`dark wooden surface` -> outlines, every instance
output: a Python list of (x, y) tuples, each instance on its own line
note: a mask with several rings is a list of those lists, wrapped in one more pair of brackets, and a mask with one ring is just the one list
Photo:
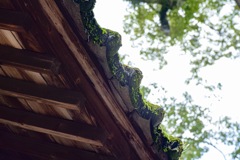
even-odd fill
[(22, 32), (29, 31), (31, 26), (31, 21), (30, 16), (22, 12), (8, 10), (4, 9), (0, 9), (0, 27), (1, 29), (5, 29), (13, 31)]
[(68, 120), (46, 116), (17, 109), (7, 107), (3, 106), (0, 106), (0, 123), (7, 124), (34, 131), (51, 135), (54, 135), (68, 139), (74, 140), (98, 146), (102, 146), (101, 140), (102, 141), (106, 140), (104, 130), (101, 129), (97, 127), (86, 124)]
[(76, 110), (84, 104), (85, 99), (82, 93), (81, 92), (73, 91), (65, 89), (48, 86), (44, 85), (40, 85), (30, 82), (9, 78), (4, 77), (0, 76), (0, 94), (9, 96), (13, 97), (17, 97), (34, 100), (40, 103), (46, 103), (55, 105), (57, 107), (61, 107)]
[[(45, 39), (49, 40), (45, 44), (45, 46), (51, 53), (60, 60), (66, 72), (66, 76), (69, 77), (69, 82), (73, 84), (75, 88), (80, 88), (84, 91), (84, 95), (88, 98), (87, 103), (87, 108), (90, 113), (94, 116), (97, 122), (104, 129), (110, 134), (106, 142), (106, 145), (109, 150), (121, 160), (133, 159), (138, 160), (139, 158), (135, 151), (129, 143), (131, 143), (126, 138), (124, 134), (126, 134), (116, 123), (115, 119), (106, 107), (106, 105), (102, 98), (97, 94), (95, 87), (85, 73), (88, 70), (83, 70), (72, 54), (70, 49), (68, 45), (64, 40), (62, 36), (56, 29), (53, 23), (49, 18), (50, 15), (38, 14), (43, 12), (43, 9), (40, 7), (36, 8), (33, 6), (41, 6), (38, 1), (22, 0), (30, 6), (26, 7), (22, 1), (18, 1), (15, 5), (26, 12), (31, 13), (31, 15), (35, 21), (36, 26), (41, 28), (42, 34), (35, 38), (39, 41), (46, 42)], [(91, 62), (90, 58), (83, 45), (74, 34), (70, 27), (70, 26), (65, 25), (65, 31), (72, 35), (71, 39), (72, 43), (78, 43), (79, 49), (79, 54), (81, 54), (87, 62), (91, 63), (92, 67), (97, 71), (98, 69), (93, 62)], [(61, 19), (64, 21), (61, 23), (67, 23), (66, 19)], [(59, 14), (57, 11), (55, 14)], [(63, 18), (61, 14), (59, 16)], [(91, 70), (93, 69), (89, 68)]]
[(17, 49), (12, 47), (8, 47), (6, 46), (0, 45), (0, 64), (8, 65), (16, 67), (21, 68), (32, 71), (35, 71), (41, 73), (51, 73), (58, 74), (60, 71), (60, 63), (57, 59), (43, 53), (39, 53), (21, 49)]
[(114, 160), (115, 158), (108, 156), (106, 156), (92, 152), (80, 150), (75, 148), (67, 147), (60, 145), (52, 143), (39, 141), (39, 140), (34, 139), (21, 136), (12, 134), (11, 133), (3, 132), (0, 131), (0, 148), (11, 151), (16, 152), (24, 153), (24, 154), (33, 156), (41, 159), (52, 160)]
[[(34, 156), (38, 159), (62, 159), (66, 160), (83, 159), (113, 159), (112, 156), (120, 160), (135, 160), (142, 159), (141, 155), (147, 159), (153, 159), (151, 153), (147, 147), (141, 143), (141, 141), (131, 123), (112, 93), (107, 82), (107, 78), (96, 58), (84, 39), (84, 29), (80, 27), (80, 32), (73, 22), (69, 23), (71, 18), (69, 14), (64, 11), (64, 7), (60, 1), (36, 0), (1, 0), (0, 7), (4, 16), (8, 13), (7, 18), (16, 15), (16, 17), (10, 20), (5, 17), (0, 18), (0, 27), (8, 30), (9, 32), (4, 33), (8, 39), (0, 44), (6, 46), (12, 46), (12, 48), (0, 48), (0, 75), (1, 73), (0, 82), (0, 121), (2, 118), (2, 124), (8, 127), (7, 134), (0, 129), (0, 146), (1, 150), (8, 149), (4, 152), (6, 156), (8, 152), (19, 153), (28, 156)], [(79, 143), (67, 136), (85, 137), (87, 139)], [(27, 135), (36, 135), (32, 132), (40, 132), (35, 136), (31, 136), (27, 138), (20, 135), (22, 129), (26, 130)], [(64, 133), (68, 135), (63, 136), (51, 135), (52, 131), (60, 135)], [(103, 146), (90, 143), (94, 141), (100, 141)], [(14, 39), (20, 44), (13, 43), (10, 39)], [(59, 70), (59, 61), (61, 64), (61, 73)], [(20, 111), (9, 107), (17, 108), (25, 111)], [(57, 118), (49, 118), (49, 115), (53, 115)], [(26, 114), (26, 109), (32, 112)], [(15, 20), (18, 16), (21, 20)], [(9, 134), (8, 132), (13, 132), (16, 134)], [(7, 109), (2, 106), (8, 105)], [(110, 155), (104, 157), (102, 154)], [(84, 132), (77, 132), (84, 129)], [(15, 49), (19, 47), (23, 50)], [(70, 122), (64, 119), (72, 120)], [(93, 141), (87, 141), (88, 138)]]

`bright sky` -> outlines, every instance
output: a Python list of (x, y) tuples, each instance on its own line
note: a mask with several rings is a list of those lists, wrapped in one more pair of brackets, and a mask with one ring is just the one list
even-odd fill
[[(137, 48), (132, 48), (129, 36), (124, 34), (123, 29), (123, 19), (126, 12), (127, 3), (122, 0), (97, 0), (97, 2), (94, 10), (96, 19), (101, 26), (118, 32), (122, 35), (122, 41), (123, 45), (120, 49), (119, 54), (128, 54), (133, 66), (139, 68), (143, 73), (144, 77), (142, 81), (142, 85), (148, 86), (152, 83), (157, 83), (165, 88), (171, 96), (182, 97), (182, 93), (188, 91), (192, 96), (196, 104), (206, 107), (210, 107), (214, 117), (217, 117), (221, 115), (226, 115), (231, 117), (235, 120), (240, 121), (238, 109), (240, 105), (240, 74), (238, 74), (240, 66), (240, 59), (233, 60), (227, 59), (222, 59), (213, 66), (206, 68), (201, 72), (201, 76), (205, 79), (207, 79), (210, 84), (220, 82), (223, 86), (221, 91), (217, 91), (214, 95), (201, 87), (190, 86), (186, 86), (184, 82), (190, 75), (189, 68), (190, 70), (189, 59), (186, 55), (176, 54), (181, 52), (177, 48), (174, 49), (167, 55), (168, 65), (164, 67), (162, 71), (156, 70), (158, 64), (154, 62), (145, 61), (138, 55), (139, 51)], [(200, 160), (223, 160), (222, 156), (215, 150), (213, 149)], [(154, 92), (150, 98), (153, 103), (160, 96), (158, 92)]]

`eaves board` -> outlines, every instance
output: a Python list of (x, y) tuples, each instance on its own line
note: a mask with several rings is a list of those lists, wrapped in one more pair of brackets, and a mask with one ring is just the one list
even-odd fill
[[(24, 48), (36, 52), (40, 52), (44, 51), (44, 53), (55, 57), (62, 63), (62, 72), (58, 75), (51, 75), (58, 79), (61, 83), (60, 87), (78, 91), (81, 91), (87, 99), (85, 110), (88, 110), (89, 116), (94, 119), (92, 123), (106, 130), (107, 134), (106, 148), (110, 150), (112, 154), (121, 159), (139, 159), (139, 157), (129, 142), (130, 136), (129, 138), (128, 130), (122, 130), (112, 113), (106, 107), (107, 105), (118, 106), (118, 102), (114, 98), (105, 81), (103, 75), (92, 61), (81, 42), (73, 33), (71, 28), (61, 14), (54, 1), (29, 1), (14, 1), (13, 5), (18, 12), (23, 12), (30, 15), (33, 21), (33, 30), (31, 30), (27, 33), (17, 33), (18, 38), (21, 42), (20, 49)], [(27, 81), (34, 81), (34, 83), (40, 83), (43, 85), (48, 85), (52, 83), (53, 85), (58, 87), (59, 86), (47, 79), (48, 75), (41, 73), (34, 72), (34, 74), (24, 69), (20, 69), (10, 66), (3, 66), (3, 76), (4, 76)], [(21, 97), (17, 99), (23, 106), (23, 108), (27, 108), (41, 114), (49, 114), (50, 109), (55, 111), (55, 106), (45, 106), (33, 101), (25, 100), (26, 97)], [(124, 112), (120, 110), (118, 117), (123, 118), (123, 121), (129, 126), (131, 124), (126, 117), (120, 117), (125, 116)], [(70, 114), (67, 117), (71, 119), (74, 113), (67, 111), (63, 111)], [(29, 43), (28, 38), (29, 33), (30, 34), (34, 43)], [(101, 88), (100, 89), (103, 94), (97, 92), (96, 86)], [(96, 76), (97, 83), (89, 77)], [(79, 113), (75, 116), (81, 116), (81, 112), (85, 111), (80, 109)], [(51, 19), (50, 15), (56, 15), (55, 19)], [(60, 31), (59, 26), (64, 27), (64, 30)], [(8, 98), (9, 97), (4, 97), (4, 103)], [(44, 106), (44, 111), (39, 109)], [(41, 77), (41, 81), (35, 77)], [(6, 105), (13, 105), (7, 102)], [(62, 18), (59, 22), (57, 18)], [(78, 62), (80, 58), (83, 62)], [(32, 106), (37, 106), (34, 110)], [(57, 115), (53, 114), (53, 116), (61, 116)]]
[[(0, 37), (1, 53), (8, 55), (1, 57), (0, 71), (2, 84), (0, 94), (0, 99), (1, 109), (8, 107), (12, 113), (2, 114), (1, 119), (1, 124), (4, 128), (3, 134), (11, 132), (18, 136), (21, 141), (22, 136), (27, 136), (32, 142), (36, 139), (43, 139), (48, 142), (56, 143), (62, 146), (70, 146), (65, 148), (66, 152), (72, 147), (78, 148), (79, 152), (82, 150), (87, 150), (90, 158), (95, 153), (95, 159), (103, 154), (108, 155), (103, 159), (110, 157), (115, 153), (111, 153), (105, 145), (91, 144), (88, 140), (80, 142), (74, 134), (79, 132), (90, 136), (92, 133), (99, 134), (99, 132), (93, 130), (85, 133), (78, 128), (80, 123), (84, 123), (95, 126), (100, 126), (95, 122), (95, 118), (86, 108), (91, 108), (91, 103), (96, 106), (92, 101), (94, 94), (91, 94), (90, 100), (79, 105), (72, 105), (72, 108), (67, 107), (69, 102), (65, 104), (60, 104), (58, 102), (69, 96), (73, 97), (71, 91), (83, 93), (80, 83), (82, 73), (74, 70), (81, 70), (80, 65), (76, 64), (74, 58), (69, 61), (64, 56), (60, 72), (53, 73), (51, 69), (45, 72), (46, 66), (37, 65), (37, 69), (35, 63), (30, 65), (31, 61), (25, 62), (21, 60), (21, 56), (25, 56), (31, 60), (37, 59), (41, 61), (42, 57), (47, 57), (42, 60), (49, 62), (48, 58), (53, 57), (60, 61), (57, 51), (64, 54), (70, 52), (63, 48), (66, 46), (56, 32), (52, 36), (49, 30), (54, 30), (54, 26), (47, 24), (48, 29), (39, 27), (35, 22), (34, 16), (18, 4), (22, 4), (23, 1), (9, 1), (4, 5), (5, 9), (11, 9), (7, 12), (15, 12), (27, 14), (32, 18), (33, 22), (31, 23), (33, 30), (26, 31), (22, 30), (12, 31), (13, 28), (4, 26), (4, 30), (0, 30)], [(38, 154), (43, 154), (47, 156), (48, 151), (36, 152), (39, 148), (23, 146), (21, 148), (9, 140), (5, 141), (5, 145), (1, 145), (1, 149), (8, 145), (13, 154), (17, 156), (16, 152), (25, 152), (23, 154), (31, 153), (35, 156), (41, 156)], [(44, 93), (41, 91), (46, 91), (45, 87), (58, 89), (62, 90), (65, 96), (56, 101), (58, 104), (49, 104), (41, 100), (42, 96), (46, 96), (50, 98), (51, 92)], [(70, 121), (73, 125), (69, 131), (69, 125), (65, 123), (53, 124), (54, 120), (46, 120), (51, 117), (56, 117), (61, 119)], [(25, 112), (37, 113), (44, 116), (42, 120), (33, 115), (29, 120), (24, 116)], [(42, 14), (40, 4), (36, 3), (32, 4), (24, 0), (25, 7), (31, 5), (37, 4), (39, 5), (32, 6), (34, 11), (37, 7), (38, 14)], [(51, 47), (51, 44), (55, 45), (54, 40), (64, 45), (57, 45), (56, 49)], [(71, 72), (77, 75), (77, 80), (73, 81)], [(62, 92), (54, 90), (52, 95), (57, 95)], [(22, 25), (16, 24), (14, 20), (10, 22), (14, 25)], [(18, 113), (23, 116), (14, 116)], [(54, 128), (45, 128), (50, 125)], [(31, 120), (33, 120), (37, 123), (33, 124)], [(36, 94), (42, 92), (41, 96)], [(12, 4), (9, 8), (7, 4)], [(19, 54), (19, 59), (15, 54)], [(5, 50), (6, 47), (11, 50)], [(62, 49), (67, 52), (61, 52)], [(15, 111), (16, 108), (21, 111)], [(58, 126), (61, 131), (57, 130)], [(65, 155), (65, 157), (73, 155)], [(42, 30), (47, 31), (42, 33)], [(100, 102), (97, 105), (102, 105)], [(21, 159), (16, 157), (14, 159)], [(66, 91), (70, 91), (68, 94)], [(24, 113), (20, 113), (22, 110)], [(35, 54), (40, 54), (35, 56)], [(85, 97), (85, 92), (83, 96)]]
[[(145, 137), (142, 139), (146, 138), (145, 144), (149, 145), (149, 146), (153, 144), (153, 148), (150, 147), (161, 159), (178, 159), (183, 151), (183, 145), (180, 139), (167, 134), (160, 126), (162, 120), (164, 115), (164, 112), (162, 108), (144, 100), (140, 92), (140, 83), (142, 78), (142, 74), (139, 69), (130, 67), (125, 65), (121, 63), (119, 59), (118, 50), (121, 46), (121, 37), (118, 33), (105, 28), (101, 28), (97, 22), (94, 16), (93, 10), (96, 0), (91, 0), (87, 1), (83, 0), (74, 0), (79, 5), (80, 19), (76, 15), (76, 8), (74, 11), (74, 6), (71, 7), (71, 4), (67, 5), (67, 1), (63, 1), (67, 11), (71, 16), (76, 25), (81, 27), (84, 26), (84, 30), (87, 35), (85, 39), (87, 42), (90, 41), (88, 44), (92, 50), (95, 54), (103, 68), (108, 79), (108, 84), (110, 84), (113, 94), (114, 92), (115, 97), (122, 106), (121, 106), (125, 113), (133, 117), (133, 121), (137, 124), (137, 128), (141, 128)], [(145, 128), (147, 125), (140, 124), (145, 120), (150, 120), (150, 127), (148, 126), (151, 130), (150, 131)], [(159, 150), (157, 154), (155, 149)], [(104, 52), (101, 48), (105, 48)], [(130, 103), (131, 105), (125, 106)], [(138, 111), (134, 112), (131, 111)]]
[[(121, 74), (112, 76), (113, 73), (109, 72), (109, 66), (104, 55), (109, 48), (100, 46), (92, 43), (94, 41), (89, 40), (89, 35), (85, 33), (85, 29), (82, 23), (78, 5), (75, 4), (71, 1), (56, 1), (57, 5), (54, 1), (34, 1), (26, 0), (22, 1), (14, 1), (13, 5), (17, 11), (23, 12), (28, 14), (32, 17), (34, 26), (33, 29), (28, 32), (29, 36), (25, 34), (18, 34), (24, 48), (37, 52), (45, 52), (54, 56), (62, 63), (63, 69), (61, 75), (56, 76), (62, 87), (82, 91), (87, 99), (85, 108), (93, 119), (93, 123), (101, 127), (107, 131), (107, 140), (105, 143), (106, 147), (119, 159), (156, 159), (159, 153), (153, 153), (156, 151), (150, 145), (152, 141), (149, 127), (151, 119), (141, 119), (138, 113), (132, 111), (136, 109), (132, 104), (135, 99), (130, 96), (128, 86), (123, 86), (125, 80), (121, 78)], [(44, 79), (41, 83), (59, 86), (52, 82), (53, 79), (45, 74), (35, 74)], [(29, 80), (29, 72), (20, 70), (18, 78), (15, 74), (7, 75), (17, 78)], [(138, 70), (126, 67), (125, 69), (134, 73), (138, 73)], [(5, 67), (4, 69), (11, 72), (13, 68)], [(144, 127), (148, 127), (147, 132), (143, 132)], [(35, 102), (26, 102), (31, 106)], [(141, 127), (140, 121), (146, 124)], [(37, 80), (30, 76), (30, 79)], [(139, 85), (134, 88), (138, 89)], [(39, 83), (39, 79), (35, 82)], [(141, 83), (138, 80), (137, 84)], [(80, 116), (80, 113), (75, 116)], [(137, 76), (139, 74), (132, 74)], [(16, 73), (19, 71), (17, 68)], [(137, 93), (140, 98), (142, 97)], [(69, 118), (73, 118), (71, 115)], [(90, 37), (90, 39), (95, 37)], [(35, 43), (30, 43), (32, 41)], [(98, 39), (93, 40), (97, 41)]]

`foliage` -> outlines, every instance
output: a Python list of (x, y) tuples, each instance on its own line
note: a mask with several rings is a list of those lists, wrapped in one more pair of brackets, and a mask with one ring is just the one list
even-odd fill
[[(211, 148), (217, 149), (216, 150), (223, 155), (224, 160), (228, 159), (225, 157), (229, 156), (233, 159), (239, 159), (240, 151), (240, 123), (232, 121), (229, 117), (222, 117), (217, 120), (212, 120), (209, 110), (193, 103), (192, 97), (187, 93), (183, 93), (184, 101), (179, 102), (173, 97), (167, 98), (165, 95), (167, 92), (162, 88), (163, 94), (158, 100), (158, 104), (162, 106), (165, 111), (165, 118), (163, 122), (163, 126), (169, 126), (165, 130), (173, 135), (182, 139), (184, 144), (184, 150), (181, 157), (182, 160), (189, 160), (198, 159)], [(220, 144), (224, 144), (228, 146), (234, 146), (234, 151), (230, 155), (226, 155), (218, 146)], [(148, 98), (148, 94), (152, 91), (147, 87), (142, 87), (142, 90), (146, 90), (144, 93), (145, 98)]]
[(129, 3), (128, 13), (125, 17), (124, 26), (124, 30), (126, 34), (130, 34), (133, 42), (133, 46), (141, 48), (141, 54), (145, 56), (149, 60), (159, 60), (160, 68), (167, 64), (166, 60), (164, 58), (164, 54), (168, 53), (171, 46), (179, 45), (184, 53), (191, 55), (192, 75), (186, 82), (188, 83), (192, 80), (197, 80), (197, 83), (201, 83), (202, 81), (198, 74), (199, 70), (204, 66), (213, 65), (215, 62), (223, 57), (231, 58), (235, 58), (239, 56), (237, 52), (240, 48), (239, 39), (240, 41), (240, 25), (239, 20), (240, 16), (240, 12), (239, 8), (234, 0), (187, 0), (183, 2), (181, 6), (173, 7), (168, 13), (168, 18), (170, 25), (170, 34), (166, 35), (161, 29), (161, 25), (159, 21), (159, 12), (162, 6), (162, 0), (127, 0)]
[[(146, 60), (159, 60), (159, 65), (160, 69), (167, 64), (164, 56), (175, 46), (179, 46), (184, 53), (191, 56), (190, 63), (192, 67), (191, 71), (192, 75), (185, 81), (188, 85), (192, 80), (196, 80), (196, 84), (202, 84), (211, 91), (217, 88), (221, 89), (221, 84), (206, 86), (203, 79), (198, 75), (201, 68), (212, 65), (217, 61), (223, 57), (230, 58), (236, 58), (239, 56), (240, 44), (240, 11), (239, 7), (234, 0), (187, 0), (180, 6), (176, 6), (169, 10), (167, 16), (170, 26), (170, 33), (166, 34), (161, 29), (161, 24), (159, 20), (159, 13), (164, 4), (159, 0), (125, 0), (130, 2), (124, 22), (124, 29), (125, 33), (130, 35), (133, 42), (133, 47), (142, 48), (140, 53)], [(188, 160), (198, 159), (211, 148), (216, 149), (223, 157), (226, 160), (229, 155), (233, 159), (240, 159), (240, 123), (232, 121), (229, 117), (222, 117), (217, 120), (213, 120), (210, 115), (209, 110), (193, 103), (193, 98), (187, 93), (183, 93), (184, 101), (179, 102), (173, 97), (168, 98), (164, 97), (159, 98), (158, 104), (162, 106), (165, 111), (165, 118), (163, 122), (163, 126), (169, 126), (165, 129), (173, 135), (182, 139), (185, 147), (182, 158)], [(223, 144), (234, 147), (233, 152), (227, 155), (220, 149), (219, 144)], [(146, 99), (151, 90), (147, 87), (142, 87), (142, 92)]]

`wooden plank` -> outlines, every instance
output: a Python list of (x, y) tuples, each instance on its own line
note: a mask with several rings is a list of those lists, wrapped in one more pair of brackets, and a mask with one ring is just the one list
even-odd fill
[[(65, 19), (72, 24), (71, 17), (64, 17), (67, 19), (62, 18), (62, 13), (56, 8), (55, 4), (48, 1), (39, 1), (43, 7), (44, 11), (48, 14), (45, 15), (55, 24), (55, 27), (62, 36), (65, 42), (71, 51), (74, 57), (78, 62), (81, 66), (88, 77), (93, 84), (96, 92), (100, 95), (103, 100), (105, 104), (104, 108), (107, 108), (114, 118), (114, 121), (123, 133), (125, 137), (130, 144), (133, 149), (134, 150), (130, 152), (136, 152), (140, 160), (141, 159), (159, 159), (156, 154), (152, 151), (150, 146), (144, 144), (143, 140), (140, 137), (124, 112), (122, 108), (117, 101), (115, 95), (114, 95), (106, 82), (106, 77), (102, 77), (100, 74), (101, 70), (96, 64), (99, 62), (93, 60), (95, 59), (93, 58), (90, 60), (86, 60), (87, 58), (82, 57), (88, 57), (92, 54), (88, 47), (92, 48), (94, 45), (91, 46), (85, 45), (85, 47), (83, 42), (82, 45), (78, 45), (81, 44), (81, 39), (78, 37), (82, 37), (82, 35), (77, 34), (78, 30), (75, 26), (78, 26), (81, 30), (81, 23), (76, 23), (70, 26), (66, 25), (70, 23), (63, 23)], [(66, 4), (74, 6), (75, 5), (75, 9), (74, 7), (69, 10), (73, 13), (73, 17), (75, 16), (77, 11), (76, 5), (72, 3), (68, 1), (55, 1), (55, 3), (59, 3), (63, 2), (64, 3), (63, 7), (66, 7)], [(78, 51), (80, 47), (79, 46), (84, 46), (81, 52)], [(97, 46), (96, 50), (98, 55), (100, 50)], [(131, 154), (127, 157), (124, 158), (127, 159), (133, 155)], [(79, 22), (79, 18), (77, 18), (75, 22)], [(139, 159), (137, 158), (131, 158), (129, 159)], [(64, 26), (60, 24), (65, 24)], [(101, 111), (96, 109), (94, 110)], [(74, 26), (74, 30), (72, 27)]]
[(7, 9), (13, 9), (14, 8), (12, 4), (11, 0), (0, 0), (0, 8)]
[(25, 155), (20, 153), (14, 152), (4, 149), (0, 150), (0, 160), (41, 160), (37, 158), (29, 155)]
[(3, 106), (0, 106), (0, 123), (5, 124), (16, 126), (22, 128), (29, 130), (46, 134), (54, 135), (60, 137), (73, 140), (98, 146), (103, 146), (101, 141), (105, 141), (105, 131), (97, 127), (82, 123), (63, 119), (52, 117), (46, 116), (17, 109), (7, 107)]
[(33, 100), (40, 103), (48, 103), (46, 104), (54, 105), (54, 107), (61, 107), (74, 110), (78, 110), (80, 106), (84, 105), (85, 99), (82, 93), (75, 91), (59, 88), (53, 87), (51, 86), (41, 85), (25, 81), (9, 78), (4, 77), (0, 76), (0, 94), (9, 96), (14, 97), (22, 98), (26, 99)]
[[(109, 132), (111, 133), (111, 136), (106, 144), (111, 152), (117, 155), (118, 159), (121, 160), (132, 159), (136, 160), (141, 159), (150, 159), (143, 156), (138, 156), (134, 148), (130, 145), (131, 141), (135, 141), (135, 138), (130, 135), (128, 130), (122, 129), (121, 125), (118, 120), (114, 117), (112, 111), (108, 110), (106, 105), (110, 105), (98, 95), (102, 95), (96, 92), (96, 86), (99, 84), (93, 83), (93, 79), (89, 80), (87, 73), (90, 69), (94, 75), (98, 73), (98, 70), (95, 65), (90, 62), (89, 58), (88, 53), (85, 52), (83, 47), (81, 43), (79, 43), (79, 39), (76, 39), (76, 35), (72, 34), (71, 29), (68, 28), (68, 24), (56, 8), (52, 9), (54, 8), (48, 9), (53, 11), (57, 17), (61, 18), (61, 23), (56, 23), (58, 25), (64, 24), (64, 27), (71, 36), (66, 35), (71, 39), (71, 43), (73, 43), (78, 46), (78, 54), (82, 56), (84, 63), (80, 63), (76, 62), (76, 58), (72, 56), (72, 53), (70, 49), (72, 47), (76, 48), (63, 40), (63, 36), (65, 38), (66, 34), (56, 31), (55, 22), (48, 19), (50, 16), (42, 8), (48, 8), (48, 5), (43, 6), (39, 3), (40, 1), (25, 0), (24, 3), (28, 3), (30, 7), (24, 7), (22, 0), (17, 3), (20, 7), (20, 9), (27, 11), (32, 14), (32, 15), (36, 21), (37, 26), (41, 28), (42, 32), (41, 36), (36, 37), (39, 41), (46, 42), (46, 48), (48, 48), (59, 58), (66, 68), (67, 76), (72, 84), (73, 84), (78, 88), (82, 88), (84, 92), (89, 99), (87, 108), (101, 126)], [(143, 147), (136, 151), (145, 154), (145, 147), (139, 146)], [(114, 103), (109, 104), (114, 108), (118, 108), (118, 104)], [(82, 64), (90, 63), (92, 64), (86, 66), (83, 71)], [(57, 1), (41, 1), (41, 2), (55, 3)], [(107, 91), (103, 95), (109, 95)], [(35, 8), (36, 12), (32, 12)], [(75, 13), (79, 13), (78, 9)], [(38, 13), (45, 13), (43, 14), (36, 14)], [(41, 6), (43, 7), (35, 7), (37, 6)], [(76, 6), (73, 2), (72, 4)], [(138, 142), (135, 143), (138, 145)], [(100, 77), (96, 77), (97, 79)], [(119, 113), (122, 115), (123, 113)]]
[(14, 33), (17, 33), (12, 31), (0, 29), (0, 44), (3, 45), (7, 45), (15, 48), (19, 48), (19, 49), (23, 47), (22, 43), (21, 42), (17, 37), (18, 36), (14, 36), (17, 35)]
[(19, 152), (28, 155), (34, 156), (40, 159), (53, 160), (82, 160), (80, 159), (89, 160), (114, 160), (115, 158), (110, 156), (98, 154), (93, 152), (85, 151), (78, 149), (70, 147), (68, 147), (57, 144), (46, 142), (41, 141), (17, 135), (12, 134), (7, 132), (1, 132), (0, 130), (0, 148), (7, 150), (9, 150), (15, 152)]
[[(87, 110), (93, 115), (96, 120), (105, 130), (111, 134), (111, 135), (107, 140), (106, 144), (109, 150), (118, 157), (119, 160), (134, 159), (134, 160), (143, 159), (150, 159), (146, 158), (145, 153), (148, 152), (146, 147), (143, 146), (135, 140), (136, 135), (132, 136), (129, 132), (128, 128), (129, 123), (123, 123), (116, 119), (113, 115), (112, 111), (108, 109), (107, 104), (113, 108), (119, 108), (118, 104), (114, 103), (109, 103), (104, 100), (96, 90), (97, 83), (95, 83), (95, 80), (89, 78), (86, 73), (90, 70), (92, 75), (98, 74), (98, 68), (95, 67), (95, 64), (92, 64), (89, 59), (88, 53), (85, 52), (84, 48), (80, 42), (79, 44), (79, 39), (76, 39), (76, 35), (72, 34), (71, 29), (68, 28), (68, 24), (56, 8), (51, 8), (53, 14), (48, 15), (44, 10), (44, 8), (48, 8), (48, 5), (41, 6), (40, 2), (47, 3), (53, 3), (49, 6), (57, 4), (53, 4), (58, 1), (46, 1), (18, 0), (15, 7), (20, 9), (26, 11), (33, 16), (36, 21), (36, 26), (40, 28), (41, 32), (38, 36), (34, 36), (41, 42), (45, 42), (45, 47), (59, 58), (64, 65), (66, 73), (65, 78), (69, 80), (69, 84), (77, 88), (80, 88), (84, 90), (84, 94), (89, 98), (89, 100), (86, 105)], [(76, 53), (82, 56), (83, 63), (76, 62), (76, 58), (72, 56), (71, 47), (75, 48), (75, 44), (78, 48)], [(71, 35), (69, 36), (60, 32), (56, 31), (56, 26), (53, 24), (66, 27), (67, 32)], [(50, 16), (61, 18), (61, 23), (56, 22), (49, 19)], [(66, 36), (71, 39), (71, 46), (62, 39)], [(108, 96), (111, 100), (112, 96), (108, 94), (109, 92), (103, 89), (104, 95)], [(133, 145), (141, 147), (135, 151), (130, 143), (134, 143)], [(114, 114), (124, 115), (124, 113), (115, 112)], [(86, 66), (85, 67), (86, 62), (91, 64)], [(136, 155), (136, 151), (138, 152), (140, 156)], [(127, 127), (122, 128), (122, 124)], [(79, 10), (76, 10), (76, 13), (79, 13)], [(82, 63), (85, 66), (83, 70)], [(28, 4), (27, 8), (24, 3)], [(100, 77), (96, 77), (97, 80)], [(74, 3), (71, 4), (76, 6)], [(36, 12), (31, 12), (34, 10)], [(132, 129), (129, 130), (132, 132)], [(42, 13), (44, 14), (37, 14)]]
[(28, 14), (21, 12), (9, 10), (4, 9), (0, 9), (0, 28), (2, 29), (14, 31), (19, 32), (25, 32), (30, 30), (31, 24), (32, 22), (30, 16)]
[(4, 46), (0, 45), (0, 64), (9, 65), (25, 69), (42, 73), (51, 73), (58, 74), (60, 70), (60, 62), (55, 58), (51, 57), (51, 56), (26, 50), (18, 49), (12, 47)]

